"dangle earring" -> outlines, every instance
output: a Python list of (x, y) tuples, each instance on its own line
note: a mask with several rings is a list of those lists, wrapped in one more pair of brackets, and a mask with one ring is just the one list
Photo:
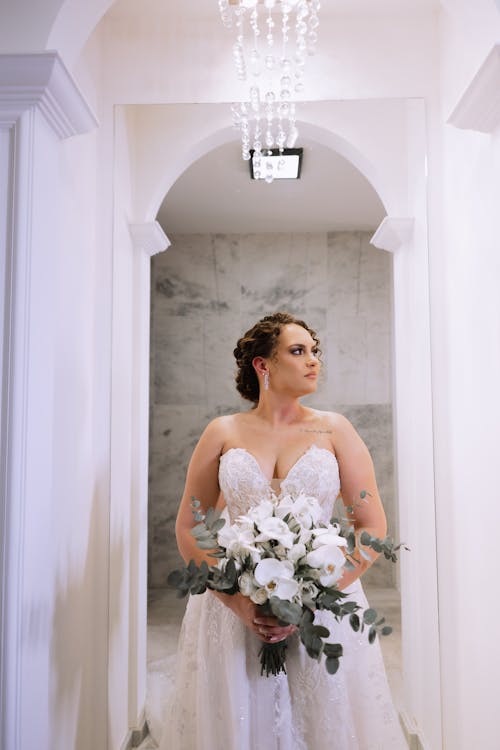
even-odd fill
[(269, 373), (270, 372), (266, 371), (264, 373), (264, 389), (267, 390), (269, 389)]

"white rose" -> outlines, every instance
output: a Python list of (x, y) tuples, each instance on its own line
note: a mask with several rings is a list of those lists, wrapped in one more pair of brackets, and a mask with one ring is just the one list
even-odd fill
[(292, 563), (287, 560), (281, 561), (271, 558), (266, 558), (257, 564), (254, 573), (255, 579), (260, 586), (265, 588), (268, 597), (277, 596), (278, 598), (291, 601), (299, 590), (298, 582), (293, 578), (294, 572), (294, 567)]
[(314, 583), (310, 581), (300, 583), (300, 593), (302, 600), (302, 602), (308, 604), (309, 606), (313, 606), (320, 590), (317, 587)]
[(294, 541), (294, 535), (290, 530), (285, 522), (278, 518), (271, 517), (265, 519), (258, 524), (260, 534), (255, 537), (255, 542), (264, 542), (273, 540), (281, 544), (286, 548), (292, 548)]
[(265, 603), (268, 599), (268, 596), (266, 588), (258, 588), (250, 595), (250, 599), (256, 604), (261, 605)]
[(322, 585), (327, 587), (332, 586), (342, 577), (345, 561), (345, 557), (338, 546), (334, 545), (323, 545), (316, 549), (310, 552), (306, 556), (306, 563), (312, 567), (319, 570), (319, 580)]
[(244, 572), (239, 578), (239, 588), (241, 593), (245, 596), (251, 596), (257, 588), (253, 576), (248, 572)]

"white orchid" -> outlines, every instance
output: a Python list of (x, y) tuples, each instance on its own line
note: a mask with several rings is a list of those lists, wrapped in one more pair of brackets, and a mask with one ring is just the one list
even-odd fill
[(309, 529), (317, 523), (318, 523), (321, 517), (321, 507), (318, 501), (315, 497), (300, 493), (298, 496), (286, 495), (281, 498), (276, 509), (276, 515), (283, 519), (288, 513), (302, 528)]
[(264, 604), (268, 599), (268, 594), (266, 588), (257, 588), (250, 596), (250, 598), (255, 604), (260, 605)]
[(250, 519), (251, 522), (258, 525), (264, 520), (273, 516), (275, 505), (271, 500), (265, 499), (258, 504), (252, 507), (247, 511), (246, 516), (241, 516), (240, 518)]
[(342, 547), (347, 546), (347, 540), (339, 534), (340, 530), (340, 526), (337, 524), (329, 524), (328, 527), (319, 527), (311, 530), (314, 537), (312, 544), (313, 549), (316, 549), (324, 545)]
[(306, 549), (305, 544), (301, 543), (297, 543), (292, 546), (288, 551), (287, 555), (287, 559), (293, 563), (297, 563), (300, 559), (306, 555)]
[(313, 568), (318, 570), (320, 583), (326, 587), (332, 586), (341, 578), (346, 559), (339, 546), (325, 544), (306, 554), (306, 563)]
[(271, 517), (265, 519), (258, 524), (258, 527), (260, 532), (255, 538), (255, 542), (276, 541), (284, 547), (288, 549), (292, 547), (294, 543), (294, 534), (283, 520), (275, 517)]
[(254, 577), (258, 584), (266, 590), (268, 597), (276, 596), (281, 599), (290, 601), (296, 596), (299, 591), (299, 584), (294, 578), (294, 564), (287, 560), (281, 561), (271, 558), (266, 558), (257, 564), (254, 573)]
[(229, 557), (231, 557), (242, 560), (249, 555), (253, 562), (258, 563), (263, 553), (254, 545), (255, 539), (252, 525), (249, 529), (245, 523), (239, 523), (239, 518), (234, 524), (226, 524), (218, 533), (217, 537), (219, 545), (225, 548)]

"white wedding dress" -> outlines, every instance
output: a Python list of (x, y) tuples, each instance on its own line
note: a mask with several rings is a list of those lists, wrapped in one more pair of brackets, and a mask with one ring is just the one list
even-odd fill
[[(317, 612), (315, 621), (330, 628), (332, 642), (342, 642), (344, 651), (337, 674), (329, 676), (323, 663), (310, 659), (296, 634), (289, 638), (286, 662), (287, 673), (268, 677), (260, 675), (259, 650), (262, 644), (225, 605), (210, 592), (189, 598), (180, 636), (175, 686), (166, 711), (160, 750), (402, 750), (407, 748), (391, 698), (378, 641), (369, 645), (366, 633), (354, 633), (346, 618), (338, 624), (329, 612)], [(241, 447), (227, 450), (220, 460), (219, 481), (231, 520), (269, 495), (271, 487), (252, 454)], [(301, 457), (281, 482), (281, 491), (306, 491), (320, 500), (323, 508), (323, 522), (329, 522), (340, 486), (338, 466), (334, 454), (313, 445)], [(346, 589), (364, 610), (368, 606), (361, 584), (357, 581)]]

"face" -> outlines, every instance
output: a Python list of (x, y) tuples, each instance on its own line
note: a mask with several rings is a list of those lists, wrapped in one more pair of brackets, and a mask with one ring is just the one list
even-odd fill
[(302, 396), (315, 391), (317, 387), (317, 383), (320, 367), (318, 348), (316, 343), (308, 331), (301, 326), (294, 324), (289, 324), (282, 327), (274, 355), (266, 361), (273, 390), (280, 391), (294, 397)]

